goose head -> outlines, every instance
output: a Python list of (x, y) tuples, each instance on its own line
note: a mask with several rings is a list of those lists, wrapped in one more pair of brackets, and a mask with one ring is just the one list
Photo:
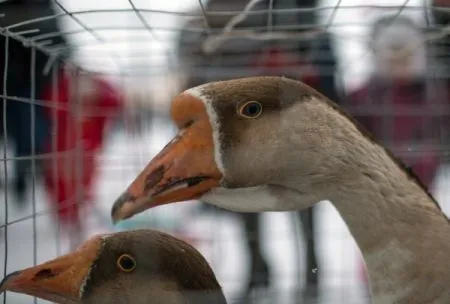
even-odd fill
[(113, 205), (112, 216), (115, 222), (156, 206), (181, 201), (196, 199), (228, 209), (241, 212), (282, 211), (304, 209), (319, 201), (327, 198), (327, 194), (335, 189), (343, 176), (348, 180), (358, 173), (357, 167), (361, 165), (359, 154), (364, 153), (360, 146), (367, 144), (357, 124), (344, 113), (338, 110), (337, 106), (315, 90), (300, 82), (281, 77), (251, 77), (205, 84), (188, 90), (175, 97), (171, 105), (171, 115), (180, 132), (144, 169)]
[(157, 231), (143, 229), (95, 236), (86, 241), (78, 250), (36, 266), (9, 274), (0, 284), (0, 292), (9, 291), (35, 296), (42, 299), (58, 303), (147, 303), (168, 303), (172, 304), (191, 303), (203, 303), (226, 304), (225, 298), (213, 272), (205, 259), (198, 251), (188, 244), (167, 234)]

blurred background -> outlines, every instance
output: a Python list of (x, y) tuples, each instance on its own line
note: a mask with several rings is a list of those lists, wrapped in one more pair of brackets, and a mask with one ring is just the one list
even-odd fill
[[(49, 259), (66, 252), (93, 234), (146, 227), (166, 231), (189, 242), (202, 252), (213, 267), (230, 303), (368, 303), (366, 273), (360, 253), (341, 218), (329, 201), (324, 201), (307, 211), (295, 213), (234, 214), (194, 201), (175, 206), (169, 205), (145, 212), (114, 227), (110, 220), (110, 206), (146, 164), (177, 133), (168, 113), (171, 98), (187, 88), (211, 81), (257, 75), (279, 75), (302, 80), (345, 108), (410, 167), (430, 190), (446, 213), (450, 216), (450, 102), (449, 61), (450, 1), (290, 0), (179, 0), (163, 1), (136, 0), (11, 0), (0, 2), (0, 93), (2, 97), (0, 184), (0, 271), (2, 275)], [(4, 303), (33, 303), (32, 297), (8, 293)]]

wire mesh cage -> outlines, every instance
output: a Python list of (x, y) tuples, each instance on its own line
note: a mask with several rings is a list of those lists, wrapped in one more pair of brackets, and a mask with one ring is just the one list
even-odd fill
[[(449, 43), (450, 1), (269, 0), (149, 1), (140, 0), (88, 1), (10, 1), (0, 2), (0, 27), (2, 74), (2, 135), (0, 243), (1, 272), (5, 276), (13, 271), (38, 264), (71, 251), (93, 234), (138, 228), (152, 228), (168, 232), (194, 245), (210, 263), (230, 303), (369, 303), (368, 283), (364, 263), (359, 250), (340, 216), (328, 201), (321, 202), (308, 210), (300, 212), (241, 214), (220, 210), (197, 201), (188, 204), (163, 206), (113, 226), (110, 217), (112, 203), (149, 161), (177, 132), (169, 116), (170, 99), (183, 90), (206, 82), (258, 75), (284, 76), (303, 81), (346, 109), (409, 166), (436, 197), (445, 212), (450, 211), (449, 170), (450, 148)], [(15, 293), (3, 293), (3, 303), (46, 303), (39, 299)]]

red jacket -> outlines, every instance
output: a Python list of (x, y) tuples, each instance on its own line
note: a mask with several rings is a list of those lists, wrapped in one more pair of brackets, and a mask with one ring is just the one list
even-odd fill
[[(77, 97), (69, 97), (69, 79), (65, 76), (61, 76), (58, 85), (59, 94), (57, 96), (56, 101), (52, 101), (52, 87), (48, 88), (44, 93), (43, 99), (51, 103), (56, 102), (56, 106), (47, 108), (47, 112), (52, 122), (52, 124), (57, 131), (56, 137), (58, 151), (62, 151), (74, 148), (76, 143), (77, 139), (83, 140), (83, 147), (89, 150), (93, 150), (101, 147), (104, 139), (104, 131), (108, 121), (119, 113), (122, 106), (121, 95), (118, 91), (102, 78), (92, 77), (96, 87), (93, 91), (97, 94), (97, 98), (85, 98), (81, 99), (77, 110)], [(77, 115), (78, 110), (81, 115)], [(54, 111), (55, 107), (59, 108)]]
[(82, 98), (70, 96), (71, 91), (80, 93), (79, 89), (69, 90), (69, 79), (62, 75), (58, 83), (59, 96), (53, 101), (51, 85), (45, 92), (43, 98), (49, 103), (56, 103), (51, 107), (47, 107), (47, 112), (52, 122), (56, 144), (56, 151), (53, 150), (53, 137), (49, 138), (47, 142), (47, 149), (49, 153), (58, 152), (45, 162), (45, 169), (44, 176), (46, 188), (52, 200), (58, 209), (59, 221), (63, 223), (77, 223), (79, 219), (79, 205), (90, 199), (97, 166), (97, 158), (99, 150), (103, 146), (106, 126), (111, 119), (119, 114), (122, 107), (121, 94), (105, 81), (99, 78), (93, 78), (90, 84), (94, 85), (91, 91)]
[(319, 77), (318, 73), (313, 65), (306, 61), (301, 60), (297, 53), (293, 52), (283, 51), (282, 49), (274, 48), (269, 48), (271, 49), (264, 50), (261, 55), (257, 56), (253, 64), (255, 67), (261, 69), (261, 75), (283, 75), (287, 77), (299, 80), (316, 89), (318, 89), (319, 83)]

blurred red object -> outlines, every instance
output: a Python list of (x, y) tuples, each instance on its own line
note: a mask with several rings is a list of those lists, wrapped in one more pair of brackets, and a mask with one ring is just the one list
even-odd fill
[[(274, 47), (270, 47), (262, 51), (260, 55), (255, 58), (254, 65), (263, 70), (263, 75), (284, 75), (291, 78), (297, 79), (314, 88), (319, 87), (320, 79), (317, 69), (306, 60), (301, 59), (298, 53), (285, 51), (280, 48)], [(295, 68), (295, 74), (289, 75), (285, 70), (289, 71), (289, 68)]]
[(427, 98), (425, 84), (420, 82), (403, 83), (395, 82), (388, 85), (382, 85), (372, 82), (360, 88), (348, 96), (354, 111), (367, 109), (364, 113), (354, 113), (355, 117), (385, 145), (389, 147), (400, 159), (412, 169), (426, 187), (430, 187), (441, 160), (439, 153), (439, 146), (444, 138), (441, 132), (442, 128), (450, 115), (450, 103), (445, 98), (449, 92), (445, 92), (439, 96), (445, 97), (441, 100)]
[(54, 133), (47, 143), (47, 151), (53, 155), (45, 161), (44, 170), (45, 185), (52, 202), (58, 210), (58, 219), (63, 226), (80, 226), (79, 210), (80, 204), (90, 201), (92, 194), (92, 186), (96, 172), (98, 155), (104, 145), (106, 124), (119, 115), (123, 109), (122, 94), (109, 83), (97, 76), (81, 74), (72, 75), (61, 73), (55, 90), (50, 86), (45, 90), (43, 98), (50, 105), (47, 109), (52, 122)]
[(443, 160), (441, 151), (443, 145), (448, 139), (448, 124), (450, 120), (450, 89), (446, 80), (429, 73), (429, 65), (434, 66), (432, 59), (427, 56), (429, 51), (428, 46), (423, 44), (424, 33), (412, 18), (387, 15), (379, 18), (374, 24), (371, 32), (369, 45), (373, 58), (373, 70), (367, 81), (359, 88), (348, 95), (348, 103), (352, 113), (359, 122), (373, 134), (382, 144), (386, 146), (410, 168), (427, 188), (431, 186), (437, 170)]
[(441, 6), (443, 7), (447, 6), (450, 6), (450, 0), (434, 0), (432, 4), (434, 6), (439, 6), (437, 7)]

